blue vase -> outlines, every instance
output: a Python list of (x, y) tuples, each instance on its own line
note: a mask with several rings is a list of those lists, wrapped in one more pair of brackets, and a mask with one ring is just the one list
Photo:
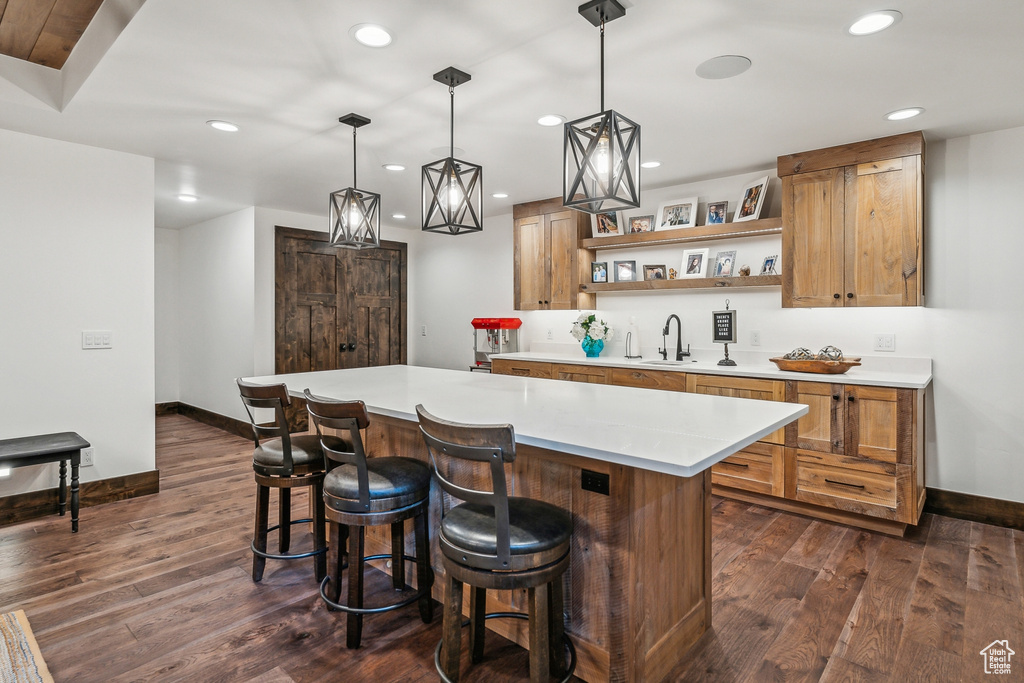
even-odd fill
[(588, 358), (597, 358), (604, 347), (604, 340), (595, 340), (587, 336), (580, 342), (585, 353)]

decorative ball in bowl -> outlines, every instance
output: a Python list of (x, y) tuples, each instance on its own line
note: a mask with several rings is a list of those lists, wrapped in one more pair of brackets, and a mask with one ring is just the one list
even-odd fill
[(780, 370), (824, 374), (842, 374), (846, 372), (852, 367), (861, 365), (861, 357), (845, 357), (840, 349), (830, 345), (825, 347), (817, 354), (811, 353), (808, 349), (801, 347), (794, 350), (782, 357), (770, 358), (771, 362), (775, 363)]

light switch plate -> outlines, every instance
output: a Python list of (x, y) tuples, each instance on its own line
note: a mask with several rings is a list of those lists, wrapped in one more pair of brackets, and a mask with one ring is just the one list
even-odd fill
[(888, 352), (895, 352), (895, 334), (876, 334), (874, 337), (874, 343), (873, 348), (875, 351)]
[(82, 349), (90, 350), (99, 349), (112, 349), (112, 332), (108, 330), (89, 330), (82, 332)]

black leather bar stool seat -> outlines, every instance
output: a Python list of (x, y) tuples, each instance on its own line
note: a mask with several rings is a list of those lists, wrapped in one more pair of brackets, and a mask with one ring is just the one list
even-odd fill
[[(237, 379), (240, 395), (253, 427), (254, 448), (253, 465), (257, 487), (256, 515), (254, 537), (251, 546), (253, 557), (252, 579), (256, 582), (262, 581), (267, 559), (287, 560), (314, 557), (314, 574), (317, 581), (322, 581), (326, 574), (326, 559), (325, 516), (322, 491), (326, 467), (326, 462), (319, 439), (312, 435), (290, 435), (284, 408), (291, 404), (286, 385), (256, 385)], [(302, 553), (290, 553), (290, 526), (312, 522), (314, 536), (313, 549)], [(313, 517), (291, 520), (291, 489), (309, 486), (313, 505)], [(273, 487), (279, 490), (279, 524), (269, 527), (269, 492)], [(274, 420), (271, 424), (257, 423), (252, 409), (270, 409), (274, 411)], [(279, 553), (267, 552), (268, 533), (278, 531)], [(272, 437), (261, 443), (262, 437)]]
[[(470, 585), (470, 647), (472, 664), (483, 659), (485, 619), (507, 617), (529, 619), (530, 681), (547, 681), (552, 674), (568, 681), (576, 667), (575, 650), (564, 633), (562, 580), (568, 565), (573, 522), (569, 512), (540, 500), (508, 496), (504, 468), (516, 458), (514, 431), (511, 425), (470, 425), (441, 420), (418, 405), (416, 410), (432, 464), (433, 475), (446, 493), (464, 501), (443, 514), (438, 537), (446, 576), (444, 598), (442, 639), (435, 651), (435, 665), (443, 681), (458, 681), (460, 674), (463, 584)], [(481, 491), (456, 482), (451, 474), (465, 467), (439, 465), (439, 459), (471, 461), (488, 464), (492, 491)], [(486, 590), (527, 590), (528, 612), (486, 613)], [(568, 666), (563, 656), (563, 644), (569, 648)]]
[[(433, 616), (433, 602), (431, 596), (434, 575), (430, 566), (429, 535), (427, 524), (431, 473), (426, 463), (403, 457), (366, 457), (360, 432), (370, 424), (364, 403), (360, 401), (336, 401), (315, 396), (306, 389), (305, 396), (308, 410), (326, 457), (334, 465), (325, 476), (323, 498), (327, 520), (330, 524), (330, 546), (329, 573), (321, 582), (320, 596), (330, 608), (348, 613), (346, 639), (348, 649), (359, 648), (360, 640), (363, 615), (395, 610), (417, 601), (422, 622), (431, 623)], [(405, 592), (405, 561), (416, 562), (416, 589), (396, 602), (379, 607), (365, 608), (363, 598), (365, 561), (391, 559), (392, 583), (395, 590)], [(391, 526), (391, 554), (365, 556), (365, 527), (386, 524)], [(348, 597), (346, 605), (339, 603), (344, 564), (342, 546), (348, 538)], [(413, 558), (405, 554), (405, 522), (413, 518), (416, 554)], [(324, 433), (325, 428), (347, 432), (348, 438), (339, 438)]]

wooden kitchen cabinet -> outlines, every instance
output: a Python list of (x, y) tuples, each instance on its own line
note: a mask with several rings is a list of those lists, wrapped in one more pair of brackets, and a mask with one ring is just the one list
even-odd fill
[(491, 374), (498, 374), (518, 376), (523, 377), (552, 378), (552, 364), (548, 363), (528, 362), (513, 361), (505, 359), (496, 359), (492, 361)]
[[(773, 401), (785, 401), (785, 382), (773, 380), (728, 376), (688, 374), (686, 379), (688, 392), (692, 393)], [(785, 444), (785, 428), (782, 428), (760, 440), (763, 442), (781, 445)]]
[(924, 136), (919, 132), (779, 157), (777, 170), (782, 182), (782, 282), (783, 307), (908, 306), (923, 305), (923, 182)]
[(607, 383), (607, 373), (604, 367), (587, 365), (565, 364), (554, 364), (552, 368), (552, 377), (555, 379), (587, 383), (596, 383), (603, 384)]
[(595, 294), (580, 292), (581, 283), (589, 280), (590, 264), (593, 259), (593, 252), (579, 247), (580, 241), (590, 235), (590, 215), (561, 207), (561, 198), (513, 206), (514, 230), (514, 301), (516, 310), (566, 310), (595, 307)]

